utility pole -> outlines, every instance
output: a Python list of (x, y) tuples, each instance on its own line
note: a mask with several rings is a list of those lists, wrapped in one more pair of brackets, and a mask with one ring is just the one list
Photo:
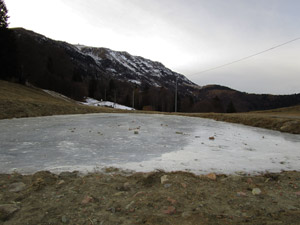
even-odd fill
[(116, 89), (114, 92), (114, 108), (116, 104)]
[(106, 88), (105, 90), (105, 99), (104, 97), (105, 101), (107, 100), (106, 97)]
[(176, 82), (175, 95), (175, 112), (177, 112), (177, 98), (178, 84), (178, 76), (176, 76)]
[(134, 108), (134, 103), (135, 103), (134, 99), (135, 95), (134, 94), (134, 89), (133, 91), (133, 95), (132, 104), (132, 108)]

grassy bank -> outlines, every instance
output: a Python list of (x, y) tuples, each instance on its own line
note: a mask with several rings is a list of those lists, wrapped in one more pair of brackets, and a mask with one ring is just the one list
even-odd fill
[(18, 84), (4, 81), (0, 80), (0, 119), (15, 118), (25, 117), (48, 116), (52, 115), (73, 114), (97, 113), (104, 112), (117, 112), (121, 111), (108, 108), (100, 107), (92, 107), (81, 105), (70, 99), (66, 99), (52, 96), (40, 89), (32, 87), (28, 87)]
[(186, 115), (195, 117), (199, 117), (213, 119), (218, 121), (222, 121), (241, 124), (257, 127), (280, 131), (285, 132), (296, 134), (300, 134), (300, 106), (292, 107), (274, 110), (257, 112), (241, 113), (226, 114), (220, 113), (208, 113), (180, 114), (186, 116)]

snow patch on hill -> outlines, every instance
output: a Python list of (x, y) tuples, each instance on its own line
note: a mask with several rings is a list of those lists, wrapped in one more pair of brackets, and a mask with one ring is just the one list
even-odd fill
[(108, 107), (119, 109), (126, 110), (135, 110), (135, 109), (130, 107), (118, 104), (113, 102), (107, 101), (99, 101), (95, 99), (91, 98), (90, 99), (89, 97), (85, 99), (85, 102), (81, 102), (85, 105), (91, 106), (95, 106)]

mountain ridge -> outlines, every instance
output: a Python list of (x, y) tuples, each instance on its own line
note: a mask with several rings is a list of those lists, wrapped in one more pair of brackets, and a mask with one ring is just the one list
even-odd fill
[(108, 48), (98, 48), (80, 45), (74, 45), (61, 41), (56, 41), (34, 32), (21, 28), (11, 29), (15, 35), (18, 62), (16, 64), (19, 71), (19, 79), (24, 83), (28, 82), (38, 87), (55, 91), (77, 100), (87, 97), (91, 97), (100, 100), (108, 100), (140, 109), (174, 112), (175, 102), (176, 79), (178, 79), (178, 110), (185, 112), (243, 112), (253, 110), (263, 110), (300, 104), (300, 94), (292, 95), (284, 95), (250, 94), (219, 85), (208, 85), (200, 86), (194, 83), (181, 74), (175, 72), (167, 68), (161, 62), (155, 62), (140, 56), (135, 56), (123, 51), (114, 51)]

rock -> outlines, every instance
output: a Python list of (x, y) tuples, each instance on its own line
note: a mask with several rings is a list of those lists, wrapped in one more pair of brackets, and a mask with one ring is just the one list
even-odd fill
[(176, 213), (176, 208), (173, 206), (167, 206), (169, 207), (165, 210), (163, 210), (164, 215), (165, 214), (172, 215)]
[(130, 189), (130, 183), (129, 182), (125, 182), (123, 185), (124, 188), (126, 189)]
[(174, 205), (175, 203), (176, 205), (177, 201), (169, 197), (168, 196), (167, 201)]
[(253, 182), (254, 181), (250, 178), (248, 178), (247, 181), (248, 184), (252, 184)]
[(294, 211), (298, 210), (298, 208), (294, 206), (290, 205), (287, 205), (286, 208), (287, 210), (291, 210)]
[(12, 192), (19, 192), (25, 189), (26, 185), (22, 182), (16, 182), (18, 183), (14, 183), (10, 185), (9, 186), (9, 191)]
[(93, 201), (93, 198), (89, 196), (85, 196), (81, 203), (83, 204), (87, 204)]
[(121, 196), (125, 194), (125, 192), (123, 191), (119, 192), (118, 192), (113, 195), (114, 196)]
[(68, 218), (66, 216), (62, 216), (61, 220), (63, 224), (64, 223), (68, 223)]
[(161, 178), (161, 184), (163, 184), (169, 180), (167, 175), (163, 175)]
[(109, 208), (105, 211), (110, 211), (111, 213), (115, 213), (116, 211), (115, 207), (110, 207), (112, 208)]
[(122, 185), (117, 187), (116, 189), (120, 191), (130, 191), (130, 184), (131, 183), (127, 182)]
[(164, 184), (164, 187), (167, 188), (171, 187), (173, 185), (171, 184), (167, 183), (169, 184)]
[(253, 188), (252, 191), (253, 196), (254, 195), (258, 195), (261, 194), (261, 190), (258, 188)]
[(131, 207), (135, 202), (136, 201), (132, 201), (127, 205), (126, 204), (125, 208), (127, 211), (130, 207), (131, 209)]
[(287, 121), (289, 122), (285, 122), (283, 125), (283, 126), (280, 127), (280, 131), (284, 131), (286, 132), (292, 130), (294, 128), (299, 127), (300, 123), (297, 121)]
[(191, 216), (193, 214), (190, 212), (184, 212), (180, 215), (184, 218), (186, 218)]
[(211, 180), (216, 180), (217, 178), (216, 174), (214, 173), (210, 173), (206, 175), (207, 178)]
[(143, 174), (142, 179), (141, 178), (139, 182), (141, 182), (144, 186), (148, 187), (152, 187), (155, 184), (160, 182), (160, 176), (153, 172), (149, 173), (147, 173)]
[(187, 186), (187, 184), (185, 183), (181, 183), (181, 186), (184, 188), (188, 187)]
[(66, 182), (64, 180), (60, 180), (60, 182), (59, 180), (57, 184), (60, 185), (64, 184)]
[(244, 192), (237, 192), (237, 196), (246, 197), (248, 195)]
[(242, 177), (238, 175), (232, 175), (227, 179), (234, 182), (239, 182), (240, 181)]
[(18, 210), (19, 210), (19, 207), (15, 204), (1, 204), (0, 207), (0, 222), (2, 219), (2, 221), (6, 220), (14, 213)]
[(128, 211), (132, 213), (135, 212), (135, 208), (132, 208)]
[(211, 136), (210, 138), (209, 136), (209, 140), (215, 140), (215, 137)]

